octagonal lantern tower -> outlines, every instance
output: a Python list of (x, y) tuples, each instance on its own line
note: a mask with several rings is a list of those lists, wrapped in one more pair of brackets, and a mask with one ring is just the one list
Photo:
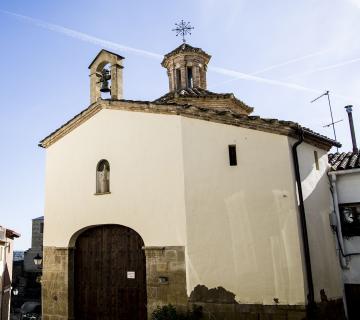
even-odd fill
[(202, 50), (203, 49), (193, 47), (185, 43), (184, 43), (169, 53), (165, 55), (161, 65), (166, 68), (169, 79), (169, 91), (172, 92), (184, 89), (194, 88), (207, 89), (206, 77), (207, 65), (211, 57), (211, 56)]

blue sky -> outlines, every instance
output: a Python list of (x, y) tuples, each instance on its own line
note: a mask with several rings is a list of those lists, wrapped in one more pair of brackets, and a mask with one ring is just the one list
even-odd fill
[(360, 26), (360, 0), (311, 0), (297, 1), (275, 0), (271, 1), (249, 0), (189, 0), (175, 1), (64, 0), (60, 1), (28, 0), (11, 0), (0, 3), (0, 56), (2, 75), (0, 79), (0, 134), (1, 166), (3, 170), (3, 182), (0, 186), (0, 224), (20, 232), (23, 236), (15, 242), (18, 250), (30, 247), (31, 219), (43, 215), (44, 205), (44, 185), (45, 151), (37, 146), (37, 142), (89, 105), (89, 90), (88, 65), (102, 47), (114, 50), (125, 57), (124, 82), (124, 95), (125, 99), (152, 100), (166, 93), (168, 89), (166, 72), (160, 65), (162, 55), (179, 46), (182, 40), (171, 31), (175, 23), (183, 19), (192, 23), (196, 29), (188, 39), (189, 44), (202, 48), (212, 56), (208, 76), (208, 89), (217, 92), (233, 92), (240, 99), (255, 108), (254, 115), (296, 121), (316, 131), (332, 137), (332, 129), (322, 127), (331, 122), (326, 99), (310, 104), (311, 100), (326, 90), (330, 90), (335, 120), (345, 119), (337, 127), (338, 140), (344, 144), (343, 151), (352, 150), (344, 105), (353, 104), (357, 136), (360, 143), (360, 44), (358, 37)]

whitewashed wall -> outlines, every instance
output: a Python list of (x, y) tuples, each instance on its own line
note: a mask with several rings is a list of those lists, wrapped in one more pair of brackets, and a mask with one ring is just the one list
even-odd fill
[[(320, 301), (320, 290), (324, 289), (328, 298), (339, 298), (342, 296), (341, 271), (336, 251), (335, 237), (330, 225), (330, 221), (329, 216), (331, 211), (332, 203), (330, 189), (330, 183), (327, 174), (329, 168), (327, 155), (326, 151), (320, 149), (308, 144), (304, 143), (299, 146), (298, 150), (303, 192), (306, 214), (313, 277), (315, 296), (316, 301)], [(314, 151), (317, 151), (319, 162), (319, 170), (316, 169)], [(292, 143), (295, 141), (291, 139)]]
[[(281, 304), (304, 304), (306, 300), (304, 268), (301, 252), (301, 241), (291, 150), (288, 137), (284, 136), (172, 115), (164, 115), (104, 109), (47, 149), (44, 246), (66, 247), (73, 244), (75, 233), (91, 225), (114, 223), (131, 227), (142, 236), (146, 246), (186, 245), (188, 293), (199, 283), (211, 288), (221, 286), (234, 293), (240, 303), (256, 303), (273, 304), (276, 297)], [(324, 287), (329, 298), (342, 296), (336, 278), (336, 260), (334, 244), (328, 229), (329, 191), (323, 176), (326, 172), (314, 173), (309, 169), (310, 159), (306, 152), (303, 169), (307, 206), (311, 220), (311, 243), (313, 247), (314, 273), (319, 280), (316, 284), (316, 291)], [(102, 159), (106, 159), (110, 162), (111, 195), (95, 195), (95, 177), (96, 163)], [(228, 144), (237, 144), (238, 166), (229, 167)], [(313, 148), (304, 144), (302, 148), (307, 152)], [(325, 153), (319, 150), (319, 155), (323, 163)], [(328, 271), (321, 272), (325, 264), (330, 266)]]
[[(189, 293), (198, 283), (211, 288), (221, 286), (237, 295), (236, 299), (242, 303), (255, 303), (274, 304), (274, 298), (278, 298), (281, 304), (303, 304), (305, 300), (303, 271), (301, 257), (299, 231), (297, 220), (298, 215), (295, 203), (295, 192), (291, 168), (291, 156), (288, 145), (288, 137), (215, 123), (183, 118), (184, 167), (185, 177), (188, 247), (188, 289)], [(238, 166), (229, 166), (228, 144), (237, 144)]]
[(343, 203), (349, 203), (360, 202), (360, 169), (358, 173), (345, 174), (337, 175), (337, 179), (338, 199), (340, 204)]
[[(185, 245), (185, 216), (180, 117), (113, 110), (104, 109), (47, 149), (45, 219), (44, 246), (68, 247), (75, 232), (88, 226), (113, 223), (127, 226), (138, 232), (147, 246), (178, 245)], [(96, 165), (102, 159), (107, 159), (110, 164), (110, 194), (94, 196), (96, 184)]]

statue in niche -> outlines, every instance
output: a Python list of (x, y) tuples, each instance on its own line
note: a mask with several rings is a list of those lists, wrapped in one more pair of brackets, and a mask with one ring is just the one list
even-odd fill
[(108, 161), (104, 160), (102, 160), (98, 163), (97, 170), (97, 182), (96, 186), (97, 188), (96, 193), (106, 193), (110, 192), (110, 185), (109, 181), (110, 175), (110, 167)]

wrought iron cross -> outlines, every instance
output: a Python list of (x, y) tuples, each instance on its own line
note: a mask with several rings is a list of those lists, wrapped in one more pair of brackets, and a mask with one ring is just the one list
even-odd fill
[(176, 32), (176, 36), (181, 35), (182, 37), (183, 43), (186, 43), (185, 36), (188, 34), (192, 35), (191, 34), (191, 30), (195, 28), (190, 25), (190, 22), (184, 22), (182, 19), (180, 23), (175, 23), (176, 28), (171, 30)]

